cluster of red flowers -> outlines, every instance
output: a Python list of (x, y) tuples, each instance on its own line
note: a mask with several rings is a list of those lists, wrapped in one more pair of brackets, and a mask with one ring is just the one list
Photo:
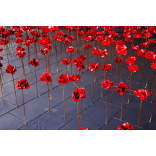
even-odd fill
[[(119, 73), (119, 64), (122, 66), (124, 61), (123, 56), (125, 56), (125, 61), (127, 65), (128, 70), (135, 73), (139, 71), (137, 63), (137, 57), (141, 57), (141, 62), (139, 77), (141, 72), (143, 73), (144, 65), (145, 61), (144, 60), (146, 57), (146, 64), (148, 59), (154, 74), (154, 71), (156, 68), (156, 55), (154, 51), (149, 50), (150, 46), (156, 43), (156, 40), (151, 38), (156, 31), (155, 27), (150, 26), (146, 26), (143, 30), (138, 26), (126, 26), (122, 27), (124, 40), (120, 40), (120, 34), (115, 31), (118, 26), (61, 26), (13, 26), (9, 29), (2, 26), (0, 26), (0, 34), (2, 38), (0, 41), (0, 52), (5, 51), (5, 54), (7, 54), (8, 64), (4, 72), (14, 75), (17, 70), (15, 66), (10, 65), (9, 60), (8, 53), (11, 57), (11, 50), (8, 50), (11, 45), (13, 51), (12, 40), (13, 42), (12, 35), (15, 39), (15, 43), (17, 44), (16, 51), (17, 51), (16, 56), (22, 61), (23, 73), (25, 77), (25, 72), (23, 60), (23, 57), (27, 55), (28, 59), (29, 71), (30, 69), (30, 64), (35, 67), (35, 78), (36, 76), (36, 67), (38, 67), (40, 63), (37, 54), (37, 43), (39, 46), (39, 51), (40, 55), (45, 55), (45, 64), (46, 72), (43, 73), (40, 78), (40, 81), (45, 81), (48, 85), (48, 95), (49, 93), (49, 87), (51, 93), (51, 85), (48, 84), (52, 82), (51, 67), (50, 69), (51, 51), (53, 47), (56, 52), (56, 60), (57, 58), (57, 50), (56, 41), (61, 43), (60, 44), (61, 63), (66, 65), (66, 74), (62, 74), (57, 78), (58, 84), (63, 84), (63, 96), (64, 94), (64, 85), (69, 82), (75, 82), (75, 90), (72, 95), (73, 100), (77, 102), (83, 100), (81, 99), (86, 98), (85, 90), (84, 88), (76, 87), (76, 83), (80, 81), (80, 70), (85, 69), (84, 63), (87, 58), (87, 62), (86, 68), (89, 67), (90, 71), (93, 71), (93, 94), (94, 92), (94, 83), (96, 76), (96, 71), (100, 69), (100, 62), (98, 62), (98, 56), (102, 57), (102, 78), (101, 87), (107, 89), (114, 89), (115, 81), (113, 82), (108, 79), (103, 78), (103, 70), (108, 73), (109, 70), (113, 70), (112, 65), (108, 62), (112, 55), (112, 50), (117, 53), (112, 56), (115, 56), (114, 60), (117, 64), (117, 69)], [(149, 91), (145, 89), (137, 89), (134, 91), (134, 95), (140, 98), (142, 102), (143, 101), (148, 99), (146, 98), (151, 95)], [(122, 97), (124, 93), (127, 93), (127, 90), (131, 91), (131, 78), (130, 80), (130, 84), (129, 88), (124, 82), (121, 82), (121, 76), (120, 78), (120, 82), (116, 89), (118, 94), (119, 92)], [(16, 86), (18, 89), (22, 89), (22, 94), (24, 89), (29, 89), (30, 87), (26, 77), (17, 82)], [(118, 130), (130, 130), (134, 128), (128, 124), (130, 123), (124, 123), (123, 126), (119, 125)], [(95, 53), (95, 62), (89, 64), (89, 51), (91, 55)], [(66, 46), (66, 51), (67, 57), (62, 60), (62, 42), (65, 49)], [(33, 43), (34, 45), (34, 58), (30, 58), (30, 49)], [(134, 45), (134, 40), (139, 40), (143, 38), (147, 40), (137, 45)], [(71, 64), (71, 77), (67, 73), (67, 65)], [(153, 74), (152, 87), (152, 96), (154, 95), (154, 91), (155, 81)], [(128, 47), (129, 43), (127, 42), (131, 42), (131, 54), (128, 58)], [(76, 66), (76, 74), (72, 76), (72, 65)], [(76, 39), (77, 47), (76, 52), (72, 42)], [(2, 69), (3, 65), (1, 62), (4, 58), (0, 55), (0, 68)], [(79, 45), (84, 45), (83, 49), (84, 55), (79, 55), (82, 49)], [(72, 59), (73, 54), (77, 52), (77, 58)], [(26, 53), (23, 45), (27, 46), (28, 53)], [(103, 58), (106, 57), (106, 64), (103, 63)], [(71, 35), (75, 31), (77, 36)], [(36, 91), (37, 89), (37, 77), (36, 79)], [(136, 52), (136, 56), (133, 55), (134, 51)], [(55, 41), (55, 46), (52, 47), (52, 43), (54, 44)], [(79, 75), (77, 75), (77, 70), (79, 70)], [(147, 84), (148, 76), (147, 74), (146, 84)], [(68, 58), (68, 54), (70, 54), (70, 59)], [(87, 52), (87, 57), (85, 55), (86, 50)], [(0, 75), (0, 82), (2, 81)], [(85, 130), (84, 127), (80, 129)], [(83, 44), (82, 41), (86, 41)], [(52, 35), (52, 40), (50, 39)], [(93, 46), (93, 41), (95, 43)], [(102, 50), (102, 45), (104, 47)], [(23, 36), (26, 34), (26, 37)], [(122, 67), (121, 71), (122, 74)], [(1, 89), (2, 91), (2, 84)], [(58, 69), (58, 63), (57, 66)], [(116, 79), (116, 73), (115, 76)], [(92, 100), (93, 103), (93, 97)]]

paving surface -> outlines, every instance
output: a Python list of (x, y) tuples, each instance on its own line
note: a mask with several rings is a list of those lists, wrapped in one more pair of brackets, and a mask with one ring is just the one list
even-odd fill
[[(7, 57), (4, 50), (0, 55), (4, 57), (2, 61), (3, 65), (2, 69), (3, 73), (3, 85), (4, 89), (3, 94), (4, 98), (0, 100), (0, 129), (3, 130), (78, 130), (77, 105), (72, 99), (72, 93), (75, 89), (75, 83), (70, 82), (65, 85), (66, 111), (66, 119), (63, 118), (64, 109), (63, 104), (63, 86), (58, 84), (57, 79), (60, 74), (65, 74), (65, 66), (61, 65), (60, 50), (60, 43), (57, 41), (57, 48), (59, 71), (57, 74), (56, 52), (54, 47), (51, 51), (51, 72), (53, 80), (52, 83), (52, 100), (50, 100), (51, 113), (48, 112), (48, 97), (47, 84), (44, 82), (40, 82), (41, 73), (46, 72), (45, 67), (45, 59), (43, 55), (38, 55), (41, 64), (36, 68), (39, 97), (36, 97), (35, 69), (32, 65), (29, 72), (28, 58), (27, 56), (23, 57), (26, 75), (26, 78), (30, 85), (30, 89), (24, 91), (24, 97), (27, 125), (25, 126), (24, 122), (22, 100), (22, 91), (16, 88), (19, 107), (17, 107), (15, 97), (12, 78), (11, 74), (5, 73), (5, 69), (8, 64)], [(138, 88), (141, 89), (145, 88), (145, 84), (148, 70), (148, 64), (145, 64), (143, 71), (143, 77), (138, 84), (139, 73), (133, 73), (132, 82), (132, 95), (130, 95), (130, 103), (127, 105), (128, 94), (124, 94), (123, 103), (123, 120), (120, 122), (121, 104), (122, 96), (116, 91), (116, 87), (119, 85), (120, 79), (117, 73), (117, 76), (113, 95), (112, 104), (108, 104), (108, 123), (105, 125), (106, 107), (106, 89), (103, 89), (103, 96), (101, 99), (101, 65), (102, 61), (99, 56), (98, 61), (100, 68), (96, 73), (96, 79), (94, 89), (94, 102), (91, 106), (92, 97), (93, 79), (93, 73), (88, 68), (83, 70), (81, 74), (80, 73), (81, 78), (78, 85), (85, 88), (86, 98), (82, 100), (82, 112), (83, 118), (80, 118), (80, 127), (89, 128), (93, 130), (116, 130), (119, 124), (122, 124), (128, 121), (136, 130), (137, 128), (140, 104), (140, 99), (133, 95), (133, 91)], [(142, 130), (156, 129), (156, 109), (154, 109), (152, 121), (150, 124), (149, 121), (153, 104), (151, 103), (152, 95), (145, 101), (143, 101), (140, 119), (140, 125), (139, 129)], [(9, 62), (12, 66), (16, 66), (17, 70), (16, 74), (14, 75), (15, 81), (17, 81), (24, 78), (21, 61), (15, 56), (16, 52), (15, 48), (18, 45), (14, 44), (13, 52), (11, 48), (11, 61)], [(121, 81), (126, 83), (129, 87), (130, 81), (127, 66), (124, 61)], [(109, 61), (112, 65), (113, 70), (108, 72), (108, 78), (113, 82), (117, 65), (114, 61), (114, 55)], [(153, 70), (150, 67), (148, 85), (147, 89), (151, 92)], [(63, 45), (62, 48), (62, 59), (67, 58), (67, 53), (65, 51), (68, 47)], [(75, 53), (72, 54), (72, 58), (76, 58), (77, 56), (76, 40), (71, 42), (75, 49)], [(30, 47), (30, 58), (34, 58), (34, 43)], [(95, 56), (90, 54), (89, 63), (95, 62)], [(80, 46), (80, 54), (84, 54), (83, 46), (84, 42), (83, 40)], [(137, 63), (140, 69), (141, 60), (137, 55)], [(155, 51), (155, 45), (152, 45), (148, 50)], [(71, 69), (69, 64), (67, 73), (71, 76)], [(108, 97), (108, 101), (110, 101), (111, 95), (111, 90), (109, 90)], [(76, 69), (72, 66), (73, 71), (72, 75), (76, 73)], [(130, 45), (128, 42), (128, 51), (130, 57)], [(110, 51), (110, 47), (98, 47), (102, 49), (106, 48)], [(92, 44), (92, 50), (95, 45), (95, 41)], [(139, 43), (146, 40), (144, 39), (140, 39)], [(39, 54), (39, 47), (37, 43), (37, 50)], [(79, 108), (81, 108), (81, 102), (79, 102)], [(134, 45), (138, 44), (137, 43), (136, 39)], [(27, 47), (24, 46), (27, 53)], [(136, 57), (136, 52), (134, 50), (135, 55)], [(151, 37), (155, 39), (155, 36)], [(85, 67), (87, 62), (85, 61)], [(85, 53), (86, 57), (87, 53)]]

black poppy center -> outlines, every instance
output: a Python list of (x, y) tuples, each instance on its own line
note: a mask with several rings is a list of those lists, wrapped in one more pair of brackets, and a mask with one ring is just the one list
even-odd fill
[(79, 99), (80, 95), (79, 97), (79, 93), (75, 93), (75, 98), (78, 99)]

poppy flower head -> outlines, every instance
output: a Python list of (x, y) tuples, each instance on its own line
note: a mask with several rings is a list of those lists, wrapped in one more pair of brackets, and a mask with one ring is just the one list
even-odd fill
[(140, 97), (141, 101), (146, 100), (147, 100), (147, 97), (151, 95), (148, 90), (144, 89), (137, 89), (134, 91), (134, 95), (138, 97)]
[(128, 69), (133, 72), (138, 72), (139, 71), (138, 66), (139, 65), (129, 64), (129, 66), (127, 66)]
[(39, 40), (39, 44), (51, 44), (52, 42), (51, 43), (50, 38), (46, 37), (44, 37)]
[(91, 46), (89, 43), (88, 44), (84, 44), (84, 49), (89, 49)]
[(121, 57), (115, 57), (114, 62), (121, 64), (123, 62), (123, 58)]
[(16, 44), (21, 43), (23, 42), (23, 38), (21, 37), (17, 37), (19, 38), (16, 38), (15, 42)]
[(26, 49), (23, 47), (17, 46), (16, 49), (16, 51), (21, 51), (19, 50), (23, 51)]
[[(64, 40), (63, 44), (68, 45), (66, 44), (71, 44), (71, 40), (67, 37), (67, 38), (64, 39), (63, 37), (62, 40), (63, 42)], [(57, 38), (57, 40), (58, 40), (58, 39)]]
[(25, 47), (26, 46), (30, 46), (32, 44), (31, 39), (26, 39), (24, 42)]
[(66, 58), (60, 62), (65, 65), (69, 65), (70, 61), (68, 58)]
[(149, 51), (147, 52), (145, 57), (148, 59), (151, 59), (152, 57), (155, 53), (153, 51)]
[(153, 54), (150, 59), (150, 60), (152, 63), (156, 63), (156, 54)]
[(92, 54), (96, 54), (97, 56), (98, 52), (98, 51), (96, 47), (95, 46), (93, 50), (91, 50)]
[(139, 49), (139, 45), (135, 46), (132, 44), (132, 48), (130, 49), (138, 51)]
[(80, 80), (78, 79), (82, 78), (78, 75), (71, 75), (69, 78), (70, 83), (71, 82), (75, 81), (76, 82)]
[(114, 83), (108, 79), (105, 79), (104, 82), (101, 82), (101, 87), (108, 89), (112, 89), (112, 85), (113, 87)]
[(132, 125), (131, 127), (130, 124), (127, 122), (125, 123), (121, 126), (122, 125), (118, 125), (118, 129), (116, 130), (134, 130)]
[(116, 44), (117, 45), (121, 46), (125, 45), (125, 42), (121, 40), (118, 40)]
[(96, 65), (93, 61), (93, 63), (89, 64), (89, 68), (91, 71), (98, 70), (100, 66), (99, 66), (98, 62)]
[(13, 35), (16, 37), (23, 37), (22, 33), (18, 32)]
[(39, 64), (39, 60), (37, 60), (34, 58), (32, 58), (29, 63), (30, 64), (34, 66), (35, 67), (37, 67)]
[(43, 73), (42, 74), (40, 78), (40, 81), (45, 81), (47, 83), (52, 81), (52, 77), (49, 73), (45, 72)]
[(80, 54), (79, 59), (86, 60), (88, 58), (86, 56), (82, 55), (81, 56)]
[(68, 38), (71, 40), (75, 40), (75, 37), (73, 35), (69, 35)]
[(86, 129), (82, 127), (81, 126), (80, 130), (92, 130), (90, 128), (86, 128)]
[(136, 33), (134, 37), (135, 38), (142, 38), (142, 34), (140, 33)]
[(73, 46), (69, 46), (71, 47), (68, 47), (66, 51), (67, 53), (71, 53), (75, 52), (75, 48)]
[(120, 55), (127, 55), (129, 53), (127, 51), (127, 47), (124, 45), (116, 45), (116, 52)]
[(78, 60), (80, 59), (76, 58), (74, 60), (73, 58), (71, 62), (73, 65), (77, 65), (78, 64)]
[(7, 65), (6, 70), (5, 69), (6, 73), (15, 74), (16, 70), (17, 71), (15, 66)]
[(16, 54), (17, 57), (19, 58), (23, 58), (26, 54), (26, 52), (19, 50)]
[(95, 40), (98, 41), (103, 41), (103, 39), (104, 41), (103, 36), (97, 36)]
[(4, 45), (4, 46), (10, 42), (8, 40), (3, 38), (0, 42), (0, 45)]
[(117, 88), (117, 93), (120, 93), (120, 95), (123, 95), (123, 93), (127, 93), (127, 89), (129, 88), (124, 82), (120, 82), (118, 87)]
[(147, 53), (145, 49), (142, 49), (136, 53), (138, 56), (142, 57), (146, 57), (146, 53)]
[(104, 40), (103, 40), (101, 44), (101, 46), (110, 46), (110, 41)]
[(86, 98), (86, 96), (84, 88), (82, 88), (78, 87), (75, 91), (73, 91), (72, 97), (74, 101), (80, 101), (83, 99), (81, 98)]
[(113, 70), (112, 67), (112, 65), (110, 64), (103, 64), (103, 66), (102, 70), (108, 71), (109, 70)]
[(136, 58), (135, 56), (131, 56), (130, 58), (129, 56), (127, 60), (126, 58), (126, 63), (128, 64), (132, 64), (137, 63)]
[(61, 74), (57, 80), (59, 85), (60, 84), (62, 83), (64, 86), (68, 81), (69, 83), (69, 75), (67, 74)]
[(19, 80), (21, 81), (16, 81), (16, 87), (19, 89), (29, 89), (30, 87), (30, 86), (27, 80), (23, 79)]
[(88, 36), (87, 38), (86, 36), (86, 41), (90, 42), (93, 41), (94, 41), (94, 40), (93, 36)]

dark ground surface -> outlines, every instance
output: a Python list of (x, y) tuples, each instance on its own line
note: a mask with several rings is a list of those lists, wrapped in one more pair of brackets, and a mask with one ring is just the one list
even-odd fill
[[(77, 104), (71, 99), (72, 93), (75, 89), (74, 83), (70, 82), (65, 85), (66, 111), (66, 119), (63, 118), (63, 113), (64, 109), (63, 104), (63, 86), (58, 84), (57, 78), (58, 78), (60, 74), (65, 74), (65, 66), (60, 63), (61, 60), (60, 55), (60, 43), (57, 41), (57, 49), (58, 57), (59, 71), (57, 74), (56, 65), (55, 49), (51, 49), (51, 72), (53, 80), (52, 83), (52, 100), (50, 100), (51, 113), (48, 112), (48, 97), (47, 86), (45, 82), (40, 82), (41, 73), (46, 72), (45, 67), (45, 61), (44, 56), (38, 55), (41, 64), (36, 68), (37, 72), (38, 85), (38, 89), (40, 97), (36, 97), (35, 78), (34, 67), (31, 65), (31, 71), (29, 71), (28, 60), (27, 56), (24, 57), (24, 61), (26, 76), (26, 78), (30, 85), (30, 89), (24, 91), (24, 95), (27, 126), (24, 125), (22, 99), (22, 91), (17, 89), (17, 96), (19, 107), (16, 106), (15, 96), (13, 86), (12, 76), (4, 71), (8, 63), (4, 50), (0, 55), (4, 57), (2, 61), (3, 65), (2, 69), (3, 71), (4, 100), (0, 99), (0, 129), (3, 130), (77, 130), (78, 126), (77, 113)], [(133, 73), (132, 82), (132, 95), (130, 95), (130, 103), (127, 105), (128, 94), (124, 94), (123, 102), (123, 120), (120, 122), (121, 104), (122, 96), (116, 91), (116, 87), (119, 85), (120, 79), (117, 74), (113, 96), (112, 104), (108, 104), (108, 124), (105, 124), (106, 108), (106, 89), (104, 89), (104, 95), (101, 99), (101, 67), (96, 73), (96, 78), (94, 92), (94, 104), (91, 106), (93, 82), (93, 73), (88, 68), (83, 70), (82, 71), (81, 78), (78, 85), (85, 88), (86, 98), (82, 100), (83, 119), (80, 118), (80, 127), (89, 128), (93, 130), (116, 130), (119, 124), (127, 122), (136, 129), (137, 129), (138, 120), (140, 104), (140, 99), (133, 95), (133, 91), (138, 88), (141, 89), (145, 88), (146, 77), (147, 77), (148, 66), (147, 63), (144, 67), (143, 77), (138, 84), (139, 73)], [(145, 101), (143, 101), (140, 119), (140, 130), (147, 130), (156, 129), (156, 109), (154, 109), (152, 121), (150, 124), (149, 121), (153, 104), (151, 103), (152, 95)], [(15, 48), (18, 44), (14, 44), (14, 53), (11, 54), (11, 59), (10, 64), (17, 67), (17, 71), (14, 77), (16, 81), (24, 78), (21, 61), (16, 56)], [(124, 61), (121, 81), (126, 83), (129, 87), (130, 79), (128, 78), (129, 72)], [(114, 82), (115, 71), (117, 66), (113, 56), (109, 61), (112, 65), (113, 70), (108, 72), (108, 79)], [(150, 67), (148, 85), (147, 89), (151, 92), (152, 80), (152, 70)], [(75, 53), (72, 54), (72, 58), (76, 58), (77, 56), (76, 40), (71, 42), (75, 49)], [(30, 47), (30, 59), (34, 57), (34, 43)], [(66, 52), (67, 46), (63, 47), (63, 55), (62, 59), (66, 58)], [(89, 57), (89, 63), (95, 62), (95, 56)], [(137, 63), (140, 70), (141, 60), (137, 55)], [(152, 45), (148, 50), (155, 51), (155, 45)], [(80, 50), (80, 54), (84, 55), (83, 45)], [(68, 74), (71, 75), (71, 69), (69, 64), (68, 69)], [(109, 90), (108, 101), (110, 101), (111, 94), (111, 90)], [(130, 44), (128, 44), (129, 57), (131, 52), (130, 48)], [(98, 61), (101, 66), (101, 59), (99, 56)], [(73, 75), (76, 71), (73, 65)], [(139, 42), (144, 41), (146, 39), (140, 39)], [(103, 50), (105, 47), (99, 47)], [(24, 45), (26, 53), (27, 49)], [(134, 51), (135, 57), (137, 53)], [(136, 39), (134, 44), (136, 46)], [(91, 45), (94, 46), (95, 42)], [(85, 67), (87, 62), (85, 61)]]

